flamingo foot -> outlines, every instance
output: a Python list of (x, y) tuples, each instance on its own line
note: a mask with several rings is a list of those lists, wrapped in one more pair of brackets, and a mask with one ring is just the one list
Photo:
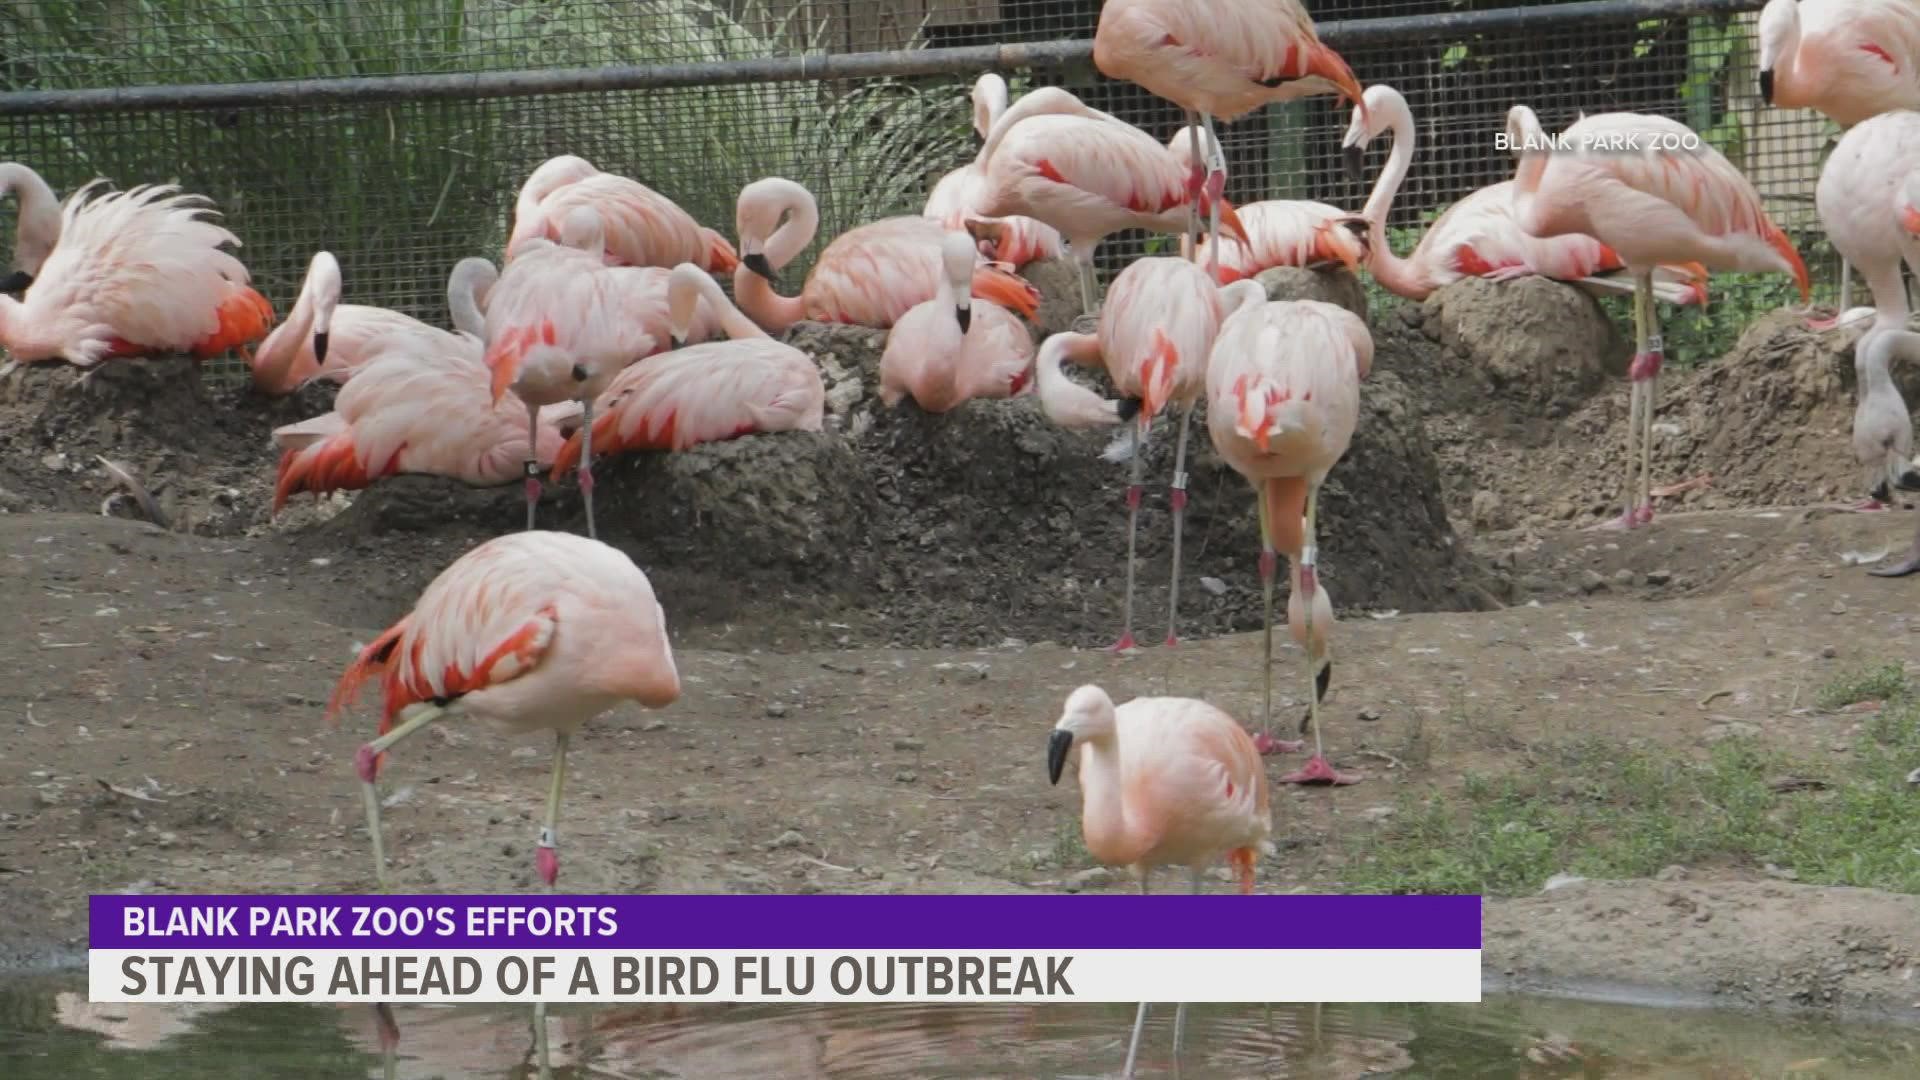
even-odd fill
[(1889, 511), (1891, 507), (1877, 498), (1871, 497), (1857, 504), (1845, 508), (1846, 512), (1865, 513)]
[(1651, 524), (1654, 517), (1654, 509), (1652, 503), (1648, 502), (1640, 506), (1634, 513), (1634, 521), (1637, 526), (1644, 526)]
[(362, 781), (369, 784), (374, 783), (378, 772), (378, 755), (370, 744), (363, 744), (355, 754), (355, 770)]
[(1592, 527), (1595, 531), (1621, 531), (1633, 529), (1638, 523), (1636, 511), (1624, 511), (1619, 517), (1612, 518)]
[(1360, 778), (1355, 776), (1336, 772), (1324, 756), (1315, 755), (1299, 770), (1279, 778), (1278, 783), (1317, 786), (1344, 786), (1358, 783)]
[(1110, 647), (1109, 651), (1119, 654), (1124, 654), (1138, 649), (1138, 645), (1131, 630), (1126, 630), (1114, 645)]
[(1169, 633), (1162, 645), (1169, 648), (1178, 647), (1179, 640), (1175, 634)]
[(1304, 749), (1305, 740), (1280, 740), (1265, 732), (1259, 732), (1253, 736), (1255, 747), (1262, 756), (1268, 756), (1276, 754), (1296, 753)]
[(1636, 354), (1631, 363), (1628, 374), (1630, 379), (1637, 382), (1653, 378), (1661, 369), (1664, 358), (1662, 351), (1649, 351)]
[(555, 884), (559, 870), (559, 862), (556, 849), (551, 847), (541, 846), (536, 849), (536, 866), (539, 874), (544, 883), (550, 887)]

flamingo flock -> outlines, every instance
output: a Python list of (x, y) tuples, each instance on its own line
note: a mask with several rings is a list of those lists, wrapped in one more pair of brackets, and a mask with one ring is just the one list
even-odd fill
[[(732, 240), (647, 185), (567, 154), (540, 164), (521, 185), (502, 259), (462, 259), (447, 277), (451, 331), (387, 309), (346, 303), (340, 262), (318, 251), (286, 319), (277, 322), (206, 201), (169, 187), (81, 188), (64, 202), (26, 165), (0, 163), (0, 189), (20, 203), (13, 272), (0, 295), (0, 338), (14, 365), (60, 360), (82, 367), (155, 353), (241, 354), (260, 393), (283, 396), (316, 379), (340, 384), (332, 411), (277, 429), (276, 514), (295, 495), (362, 489), (398, 472), (447, 475), (476, 486), (525, 482), (526, 530), (486, 541), (449, 565), (408, 614), (356, 654), (327, 709), (335, 717), (370, 683), (383, 696), (379, 733), (356, 754), (378, 876), (386, 877), (376, 781), (387, 751), (427, 725), (460, 715), (555, 734), (554, 767), (535, 865), (548, 888), (557, 882), (560, 807), (570, 735), (625, 700), (663, 708), (681, 696), (663, 606), (642, 569), (596, 536), (594, 454), (669, 452), (747, 435), (823, 431), (826, 393), (817, 360), (778, 337), (803, 321), (886, 329), (878, 392), (883, 405), (947, 414), (969, 400), (1025, 397), (1060, 427), (1119, 430), (1105, 457), (1128, 465), (1125, 588), (1116, 653), (1135, 654), (1134, 561), (1147, 435), (1162, 416), (1178, 416), (1169, 501), (1174, 549), (1165, 646), (1177, 645), (1190, 426), (1203, 408), (1214, 452), (1253, 488), (1264, 605), (1260, 723), (1249, 729), (1211, 703), (1173, 696), (1118, 703), (1093, 684), (1068, 697), (1047, 747), (1051, 782), (1076, 765), (1087, 849), (1101, 862), (1133, 868), (1144, 893), (1153, 868), (1228, 863), (1248, 892), (1272, 828), (1265, 755), (1303, 752), (1305, 739), (1280, 739), (1273, 715), (1273, 612), (1280, 557), (1288, 561), (1287, 625), (1302, 654), (1310, 758), (1276, 782), (1339, 787), (1361, 780), (1331, 766), (1319, 718), (1331, 682), (1334, 610), (1320, 567), (1321, 493), (1351, 448), (1375, 348), (1365, 318), (1325, 302), (1272, 300), (1254, 276), (1278, 266), (1364, 270), (1391, 292), (1417, 300), (1460, 279), (1536, 276), (1633, 296), (1636, 345), (1620, 529), (1652, 522), (1650, 437), (1664, 352), (1656, 304), (1704, 305), (1713, 271), (1779, 272), (1810, 297), (1806, 265), (1738, 168), (1682, 124), (1660, 116), (1599, 112), (1551, 134), (1526, 104), (1511, 107), (1504, 134), (1517, 159), (1513, 179), (1476, 190), (1441, 215), (1407, 256), (1392, 251), (1384, 225), (1416, 150), (1408, 101), (1385, 83), (1364, 87), (1295, 0), (1106, 0), (1093, 44), (1096, 67), (1177, 105), (1186, 125), (1165, 141), (1054, 86), (1010, 100), (1005, 79), (988, 72), (973, 87), (978, 154), (933, 184), (920, 214), (875, 219), (831, 238), (798, 283), (782, 275), (818, 238), (820, 207), (802, 183), (767, 176), (738, 191)], [(1873, 286), (1875, 325), (1855, 352), (1862, 392), (1854, 445), (1876, 501), (1913, 486), (1911, 419), (1887, 372), (1914, 348), (1897, 269), (1920, 251), (1920, 111), (1920, 10), (1889, 0), (1772, 0), (1761, 17), (1761, 90), (1775, 106), (1818, 108), (1850, 127), (1819, 185), (1819, 212), (1836, 244)], [(1295, 199), (1231, 204), (1218, 128), (1271, 103), (1335, 94), (1353, 106), (1342, 144), (1353, 169), (1376, 138), (1392, 136), (1387, 163), (1360, 211)], [(1075, 264), (1088, 332), (1033, 333), (1040, 294), (1021, 271), (1059, 257)], [(1101, 291), (1093, 255), (1108, 237), (1130, 228), (1180, 236), (1182, 255), (1135, 259)], [(572, 475), (584, 498), (586, 536), (535, 529), (541, 490)], [(1124, 1070), (1131, 1076), (1148, 1007), (1140, 1005)], [(1110, 395), (1075, 381), (1071, 367), (1103, 372)], [(1884, 576), (1920, 570), (1916, 553)]]

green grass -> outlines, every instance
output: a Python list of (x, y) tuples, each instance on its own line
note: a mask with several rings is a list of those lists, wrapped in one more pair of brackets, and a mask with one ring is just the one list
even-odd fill
[[(1602, 878), (1648, 877), (1669, 865), (1717, 865), (1756, 870), (1771, 864), (1810, 884), (1861, 886), (1920, 894), (1920, 844), (1914, 828), (1919, 795), (1905, 779), (1920, 762), (1920, 696), (1895, 663), (1849, 673), (1821, 690), (1818, 701), (1830, 710), (1864, 700), (1882, 700), (1885, 705), (1863, 725), (1849, 755), (1795, 756), (1741, 738), (1718, 742), (1703, 756), (1600, 737), (1535, 744), (1514, 756), (1513, 769), (1490, 775), (1469, 775), (1458, 792), (1403, 794), (1394, 815), (1353, 841), (1341, 877), (1347, 887), (1368, 891), (1524, 894), (1536, 891), (1555, 873)], [(1788, 781), (1814, 781), (1822, 787), (1792, 789)]]

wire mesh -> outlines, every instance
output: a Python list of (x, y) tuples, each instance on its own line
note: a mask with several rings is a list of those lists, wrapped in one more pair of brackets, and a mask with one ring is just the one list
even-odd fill
[[(339, 257), (350, 302), (380, 304), (445, 325), (445, 273), (472, 253), (498, 257), (518, 184), (545, 158), (569, 152), (653, 186), (729, 237), (735, 193), (749, 181), (774, 174), (802, 182), (821, 200), (822, 229), (796, 272), (838, 231), (888, 215), (918, 212), (934, 180), (977, 153), (968, 94), (975, 70), (932, 78), (772, 82), (474, 100), (25, 115), (0, 112), (0, 159), (29, 163), (63, 194), (100, 175), (121, 186), (170, 180), (212, 198), (245, 245), (241, 255), (279, 311), (291, 304), (311, 254), (324, 248)], [(404, 0), (372, 5), (329, 0), (0, 0), (0, 86), (14, 91), (541, 69), (559, 66), (694, 64), (771, 57), (1092, 37), (1100, 0)], [(1818, 115), (1766, 108), (1756, 89), (1752, 14), (1646, 18), (1644, 3), (1546, 30), (1460, 34), (1443, 15), (1510, 5), (1482, 0), (1350, 0), (1312, 5), (1318, 22), (1406, 15), (1431, 21), (1425, 30), (1351, 46), (1328, 34), (1363, 84), (1390, 83), (1408, 99), (1418, 147), (1389, 219), (1395, 250), (1408, 252), (1422, 223), (1474, 188), (1511, 177), (1512, 159), (1493, 145), (1510, 105), (1524, 101), (1555, 131), (1583, 112), (1630, 110), (1668, 115), (1697, 129), (1755, 181), (1776, 220), (1795, 235), (1826, 293), (1834, 279), (1811, 204), (1820, 163), (1837, 130)], [(1364, 183), (1345, 178), (1339, 152), (1349, 108), (1324, 98), (1266, 108), (1221, 129), (1230, 163), (1229, 199), (1311, 198), (1358, 210), (1383, 164), (1390, 138), (1376, 139)], [(1165, 140), (1184, 122), (1177, 108), (1083, 66), (1062, 71), (1005, 71), (1015, 96), (1038, 84), (1059, 84)], [(1777, 276), (1716, 278), (1713, 303), (1693, 331), (1722, 348), (1755, 313), (1791, 301), (1791, 285)], [(1101, 246), (1106, 271), (1172, 241), (1130, 232)], [(6, 215), (0, 237), (10, 251), (13, 221)]]

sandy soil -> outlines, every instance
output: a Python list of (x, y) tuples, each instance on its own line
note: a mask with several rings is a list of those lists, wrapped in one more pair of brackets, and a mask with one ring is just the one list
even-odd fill
[[(1250, 720), (1258, 713), (1259, 606), (1250, 497), (1196, 429), (1182, 646), (1116, 658), (1122, 471), (1097, 459), (1105, 438), (1052, 432), (1028, 402), (979, 403), (943, 418), (879, 411), (871, 399), (876, 335), (804, 327), (833, 387), (834, 423), (822, 436), (757, 437), (677, 455), (624, 458), (601, 473), (605, 534), (648, 569), (668, 611), (688, 692), (671, 710), (611, 714), (579, 739), (563, 829), (563, 887), (585, 891), (955, 891), (1125, 887), (1063, 855), (1078, 805), (1074, 786), (1045, 784), (1044, 733), (1070, 689), (1093, 680), (1116, 694), (1199, 694)], [(1611, 507), (1625, 392), (1591, 344), (1612, 332), (1582, 297), (1546, 283), (1518, 283), (1505, 304), (1552, 304), (1566, 341), (1523, 363), (1500, 340), (1494, 297), (1445, 294), (1422, 309), (1374, 313), (1380, 343), (1360, 436), (1327, 492), (1325, 577), (1342, 613), (1327, 736), (1337, 765), (1366, 774), (1360, 786), (1278, 792), (1279, 853), (1261, 871), (1271, 888), (1337, 889), (1350, 847), (1402, 787), (1498, 770), (1510, 746), (1448, 725), (1463, 710), (1519, 739), (1594, 729), (1692, 754), (1718, 725), (1745, 724), (1779, 745), (1838, 745), (1858, 718), (1809, 708), (1814, 689), (1852, 665), (1912, 654), (1920, 638), (1920, 579), (1871, 579), (1841, 553), (1905, 548), (1914, 517), (1765, 508), (1858, 495), (1844, 435), (1851, 399), (1846, 354), (1781, 325), (1730, 360), (1668, 379), (1661, 478), (1715, 474), (1648, 530), (1621, 536), (1582, 528)], [(515, 526), (519, 496), (408, 477), (269, 521), (271, 427), (325, 408), (324, 390), (273, 403), (167, 363), (119, 365), (84, 384), (69, 370), (27, 370), (0, 389), (0, 610), (21, 632), (0, 673), (0, 883), (11, 917), (0, 931), (0, 968), (55, 960), (84, 946), (85, 895), (93, 891), (358, 890), (373, 884), (351, 761), (372, 720), (323, 726), (320, 707), (352, 648), (404, 610), (429, 578), (477, 540)], [(1488, 970), (1519, 985), (1636, 987), (1747, 1004), (1854, 1010), (1920, 1020), (1920, 898), (1789, 885), (1743, 869), (1691, 868), (1658, 881), (1577, 884), (1488, 906)], [(454, 891), (528, 888), (550, 745), (454, 721), (401, 747), (386, 772), (389, 848), (399, 888)], [(1163, 487), (1150, 487), (1142, 524), (1140, 637), (1162, 637), (1169, 547)], [(171, 530), (139, 521), (94, 457), (102, 454), (154, 486)], [(1277, 687), (1289, 722), (1304, 702), (1300, 654), (1287, 647)], [(561, 484), (541, 512), (553, 527), (578, 527), (575, 495)], [(1424, 733), (1432, 752), (1411, 778), (1397, 753)], [(1150, 447), (1150, 481), (1170, 471), (1171, 438)]]

